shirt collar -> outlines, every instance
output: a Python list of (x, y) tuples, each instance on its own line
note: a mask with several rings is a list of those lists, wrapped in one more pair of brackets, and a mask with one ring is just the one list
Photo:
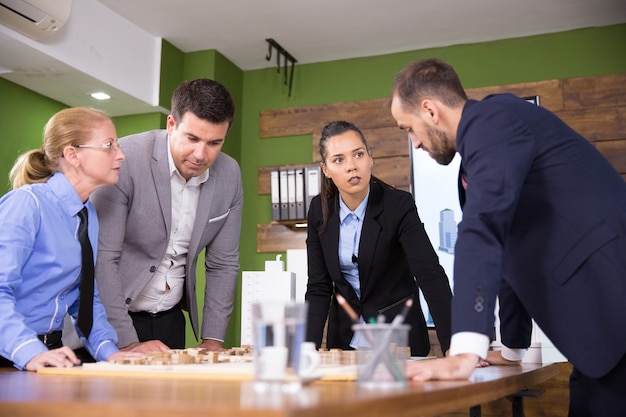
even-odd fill
[[(175, 164), (170, 150), (169, 139), (169, 134), (166, 141), (167, 145), (167, 149), (169, 168), (170, 174), (170, 178), (176, 174), (180, 178), (184, 180), (184, 177), (180, 173), (177, 168)], [(209, 172), (210, 168), (207, 168), (202, 174), (196, 177), (192, 177), (187, 181), (186, 179), (187, 184), (191, 186), (196, 186), (202, 184), (208, 180), (209, 176)]]
[(47, 181), (50, 188), (60, 201), (62, 206), (70, 216), (76, 215), (84, 206), (76, 190), (62, 172), (58, 171)]
[(340, 197), (339, 200), (339, 206), (340, 204), (339, 213), (340, 223), (343, 224), (346, 219), (350, 214), (354, 214), (358, 219), (362, 220), (364, 217), (369, 197), (370, 193), (370, 189), (368, 186), (368, 190), (366, 196), (354, 212), (350, 210)]

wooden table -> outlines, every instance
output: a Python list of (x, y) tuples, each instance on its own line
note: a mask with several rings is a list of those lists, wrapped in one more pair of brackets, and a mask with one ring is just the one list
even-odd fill
[(255, 392), (251, 381), (219, 381), (194, 379), (152, 378), (133, 376), (98, 376), (50, 375), (14, 370), (0, 370), (0, 415), (10, 417), (64, 417), (75, 416), (98, 417), (130, 417), (145, 416), (154, 417), (201, 416), (224, 417), (253, 416), (257, 417), (312, 416), (332, 417), (431, 416), (455, 411), (498, 399), (534, 386), (559, 374), (558, 364), (544, 365), (525, 364), (518, 367), (491, 367), (476, 369), (469, 381), (436, 381), (423, 383), (411, 382), (406, 389), (377, 391), (358, 388), (354, 382), (317, 381), (295, 394), (259, 394)]

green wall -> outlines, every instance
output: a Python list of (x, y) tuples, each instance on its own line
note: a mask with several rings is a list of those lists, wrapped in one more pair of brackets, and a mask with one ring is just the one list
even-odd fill
[(159, 113), (147, 113), (145, 114), (113, 117), (113, 119), (118, 137), (122, 137), (140, 132), (157, 129), (166, 127), (165, 126), (166, 115)]
[(66, 107), (62, 103), (49, 99), (4, 79), (0, 77), (0, 196), (10, 190), (8, 175), (17, 157), (28, 150), (41, 147), (43, 142), (42, 138), (44, 125), (53, 114)]
[[(184, 54), (165, 41), (162, 53), (160, 106), (168, 109), (171, 92), (181, 80), (202, 77), (214, 78), (226, 85), (234, 96), (238, 113), (223, 150), (237, 159), (242, 169), (244, 192), (244, 207), (240, 253), (241, 270), (263, 270), (265, 260), (274, 259), (276, 254), (256, 254), (256, 224), (268, 223), (271, 217), (269, 196), (259, 196), (257, 192), (257, 175), (259, 166), (304, 163), (312, 162), (311, 138), (307, 136), (258, 139), (258, 114), (262, 110), (388, 97), (394, 75), (408, 63), (418, 58), (437, 57), (446, 60), (455, 66), (466, 88), (565, 78), (591, 76), (626, 72), (626, 24), (536, 36), (413, 51), (381, 56), (359, 58), (304, 65), (296, 64), (292, 94), (289, 98), (283, 75), (277, 73), (275, 67), (243, 72), (217, 51), (203, 51)], [(18, 153), (41, 145), (41, 129), (50, 116), (64, 106), (4, 80), (0, 79), (0, 162), (0, 176), (5, 179)], [(119, 136), (164, 126), (164, 115), (156, 113), (114, 118)], [(227, 346), (239, 345), (239, 313), (236, 307), (227, 338)], [(296, 56), (298, 51), (289, 51)]]
[(184, 78), (185, 54), (168, 42), (163, 39), (161, 50), (161, 63), (160, 72), (159, 95), (159, 105), (164, 108), (169, 109), (172, 95), (177, 86)]

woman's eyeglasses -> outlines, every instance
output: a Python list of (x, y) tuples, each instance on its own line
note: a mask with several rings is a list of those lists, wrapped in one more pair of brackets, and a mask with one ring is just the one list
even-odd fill
[(107, 142), (102, 144), (93, 144), (71, 145), (76, 148), (92, 148), (101, 149), (105, 150), (109, 152), (116, 152), (119, 148), (121, 151), (122, 145), (116, 142), (110, 141)]

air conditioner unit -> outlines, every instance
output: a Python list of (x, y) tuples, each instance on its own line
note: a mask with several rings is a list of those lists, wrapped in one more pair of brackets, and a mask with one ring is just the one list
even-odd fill
[(72, 0), (0, 0), (0, 24), (10, 28), (34, 40), (41, 40), (53, 34), (65, 24), (70, 14)]

